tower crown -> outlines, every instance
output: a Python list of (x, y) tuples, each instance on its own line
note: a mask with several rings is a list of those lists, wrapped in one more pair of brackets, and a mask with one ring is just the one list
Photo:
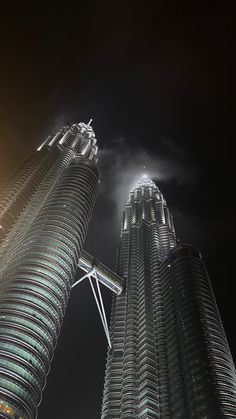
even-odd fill
[(133, 187), (132, 186), (131, 192), (135, 190), (135, 189), (139, 189), (143, 187), (153, 188), (158, 190), (158, 188), (157, 186), (149, 176), (145, 173), (139, 178), (139, 179)]
[(65, 126), (58, 131), (54, 134), (48, 136), (46, 140), (38, 147), (37, 152), (46, 147), (50, 149), (53, 148), (58, 148), (63, 151), (66, 148), (70, 148), (74, 150), (76, 154), (82, 156), (87, 157), (91, 160), (97, 160), (97, 156), (96, 158), (98, 148), (96, 144), (97, 141), (95, 135), (94, 131), (91, 125), (91, 119), (88, 124), (81, 122), (79, 123), (75, 123), (71, 125)]

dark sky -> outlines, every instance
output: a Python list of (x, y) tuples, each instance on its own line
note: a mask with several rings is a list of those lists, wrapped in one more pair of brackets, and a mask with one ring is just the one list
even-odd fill
[[(174, 217), (178, 237), (199, 247), (207, 265), (233, 355), (236, 360), (236, 340), (234, 334), (234, 260), (235, 224), (233, 203), (235, 154), (233, 150), (235, 138), (234, 48), (233, 13), (224, 6), (185, 7), (175, 6), (168, 2), (142, 2), (142, 6), (130, 2), (84, 1), (43, 4), (30, 6), (25, 3), (12, 1), (1, 10), (0, 23), (1, 73), (0, 84), (0, 141), (1, 161), (0, 174), (2, 179), (52, 131), (70, 122), (88, 121), (91, 117), (100, 148), (101, 188), (87, 240), (86, 249), (112, 267), (119, 233), (119, 223), (122, 207), (132, 182), (143, 173), (144, 164), (164, 194)], [(72, 294), (39, 412), (39, 419), (66, 419), (71, 417), (99, 419), (107, 346), (88, 282), (82, 283)], [(110, 306), (110, 293), (102, 288), (107, 310)]]

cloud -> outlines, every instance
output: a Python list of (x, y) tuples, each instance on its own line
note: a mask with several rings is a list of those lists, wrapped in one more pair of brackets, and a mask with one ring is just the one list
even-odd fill
[(131, 189), (144, 173), (148, 175), (158, 183), (158, 180), (162, 182), (167, 182), (174, 179), (177, 184), (192, 183), (195, 181), (197, 174), (196, 170), (193, 170), (187, 163), (187, 157), (182, 149), (181, 151), (171, 139), (160, 139), (160, 144), (162, 147), (160, 154), (152, 154), (143, 146), (127, 143), (124, 137), (111, 140), (109, 144), (99, 152), (99, 165), (101, 169), (102, 176), (101, 187), (101, 193), (105, 199), (114, 200), (119, 218), (121, 217), (122, 211)]

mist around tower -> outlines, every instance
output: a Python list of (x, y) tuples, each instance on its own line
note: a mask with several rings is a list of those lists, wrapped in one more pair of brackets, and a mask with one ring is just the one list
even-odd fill
[(150, 151), (144, 144), (131, 145), (128, 138), (123, 137), (115, 139), (112, 139), (100, 150), (99, 155), (101, 159), (101, 173), (105, 181), (101, 186), (101, 194), (107, 195), (114, 203), (117, 209), (117, 214), (119, 218), (130, 191), (142, 176), (147, 176), (153, 179), (158, 183), (167, 183), (173, 180), (177, 185), (194, 184), (198, 175), (198, 169), (188, 165), (187, 161), (188, 157), (186, 150), (176, 147), (173, 139), (161, 138), (155, 139), (161, 152), (153, 154)]

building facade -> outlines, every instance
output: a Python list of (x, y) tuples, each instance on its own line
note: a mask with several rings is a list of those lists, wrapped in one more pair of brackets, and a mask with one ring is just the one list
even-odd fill
[(55, 135), (50, 137), (38, 148), (37, 152), (31, 154), (19, 169), (10, 176), (7, 184), (2, 190), (0, 205), (0, 218), (2, 238), (0, 256), (0, 418), (11, 419), (34, 419), (37, 415), (37, 407), (40, 402), (47, 375), (68, 301), (87, 231), (98, 188), (99, 176), (97, 165), (97, 149), (95, 136), (90, 124), (79, 123), (62, 129)]
[(118, 251), (117, 273), (125, 279), (125, 287), (122, 294), (114, 297), (113, 301), (110, 328), (112, 347), (108, 352), (102, 410), (102, 419), (189, 419), (236, 418), (236, 376), (235, 369), (205, 266), (198, 251), (193, 246), (177, 244), (172, 217), (161, 192), (152, 180), (145, 175), (131, 191), (124, 212)]

